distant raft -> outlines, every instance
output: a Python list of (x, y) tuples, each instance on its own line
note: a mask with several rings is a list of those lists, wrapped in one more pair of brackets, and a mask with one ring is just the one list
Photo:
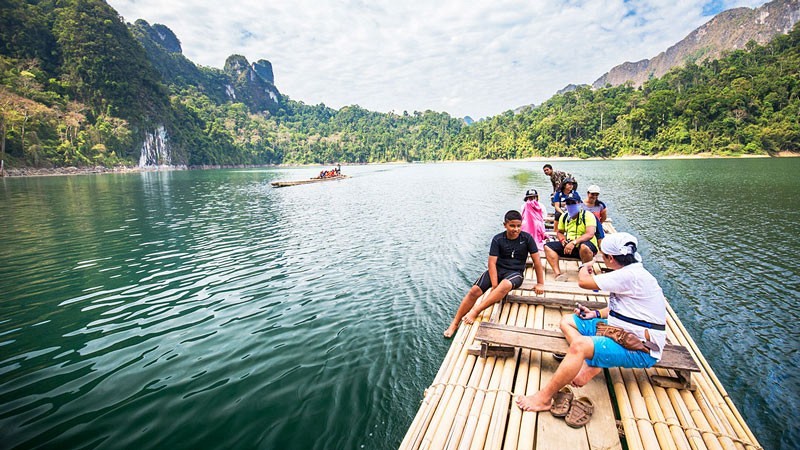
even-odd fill
[(288, 181), (279, 181), (271, 182), (271, 185), (276, 188), (293, 186), (312, 183), (328, 181), (345, 179), (351, 177), (347, 175), (338, 175), (340, 176), (329, 177), (319, 178), (321, 177), (316, 177), (304, 180)]

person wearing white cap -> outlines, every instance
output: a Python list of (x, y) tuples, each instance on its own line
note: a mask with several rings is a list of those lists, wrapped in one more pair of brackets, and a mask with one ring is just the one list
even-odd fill
[(517, 398), (516, 403), (521, 409), (529, 411), (545, 411), (554, 406), (553, 398), (568, 384), (580, 387), (587, 383), (604, 368), (616, 367), (643, 368), (651, 367), (660, 360), (666, 339), (666, 304), (662, 290), (657, 281), (641, 264), (641, 256), (637, 253), (638, 240), (628, 233), (614, 233), (606, 236), (601, 245), (604, 262), (613, 272), (594, 275), (591, 262), (583, 265), (579, 269), (579, 286), (585, 289), (610, 291), (609, 307), (593, 311), (581, 305), (574, 309), (575, 314), (563, 317), (560, 327), (570, 345), (567, 353), (554, 375), (540, 391), (533, 395)]
[(599, 245), (601, 244), (605, 234), (602, 224), (607, 220), (607, 207), (605, 203), (599, 200), (600, 188), (594, 184), (588, 187), (587, 192), (587, 198), (582, 205), (583, 209), (594, 214), (597, 220), (596, 232), (595, 236)]

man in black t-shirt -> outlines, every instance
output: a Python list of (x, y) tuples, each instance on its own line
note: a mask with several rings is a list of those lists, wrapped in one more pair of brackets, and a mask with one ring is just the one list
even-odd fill
[[(447, 338), (452, 337), (461, 322), (472, 324), (481, 312), (502, 299), (513, 289), (519, 288), (523, 282), (526, 260), (529, 254), (533, 262), (537, 280), (535, 291), (537, 295), (543, 294), (544, 270), (534, 238), (528, 233), (521, 230), (522, 217), (518, 211), (512, 210), (506, 213), (504, 220), (505, 231), (494, 236), (491, 243), (488, 262), (488, 268), (478, 279), (464, 297), (451, 324), (443, 334)], [(488, 289), (492, 288), (490, 293), (480, 302), (476, 302)]]

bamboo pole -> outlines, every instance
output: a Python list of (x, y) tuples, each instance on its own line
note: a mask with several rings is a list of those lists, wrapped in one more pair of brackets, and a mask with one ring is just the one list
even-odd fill
[[(718, 386), (706, 380), (714, 376), (713, 371), (704, 359), (696, 346), (677, 318), (673, 316), (669, 322), (678, 342), (688, 348), (703, 369), (703, 373), (692, 376), (698, 388), (695, 395), (698, 399), (705, 399), (697, 402), (702, 409), (704, 401), (710, 403), (714, 409), (705, 409), (704, 413), (715, 431), (747, 441), (758, 445), (749, 432), (749, 428), (744, 424), (733, 405), (723, 399), (723, 394), (719, 391)], [(748, 448), (755, 449), (752, 445), (745, 446), (728, 438), (723, 442), (728, 449), (729, 444), (733, 444), (735, 448), (742, 449)]]
[[(513, 404), (513, 398), (509, 414), (508, 424), (506, 428), (506, 436), (503, 448), (511, 449), (516, 447), (519, 437), (522, 418), (522, 411)], [(531, 350), (527, 349), (520, 349), (518, 366), (516, 380), (514, 385), (513, 392), (518, 393), (524, 392), (525, 385), (528, 377), (528, 368), (530, 364), (531, 356)], [(532, 322), (531, 317), (534, 315), (529, 313), (529, 305), (521, 305), (515, 325), (522, 326), (528, 326), (528, 323)], [(534, 308), (530, 308), (532, 312)]]
[(701, 430), (701, 434), (705, 443), (710, 450), (719, 450), (723, 448), (716, 436), (712, 433), (710, 433), (711, 427), (705, 415), (696, 401), (693, 395), (688, 390), (681, 390), (680, 392), (681, 396), (699, 429)]
[(672, 438), (669, 428), (665, 423), (666, 419), (660, 406), (654, 390), (647, 375), (644, 370), (638, 369), (633, 371), (641, 393), (642, 394), (649, 417), (654, 421), (653, 427), (661, 449), (670, 450), (677, 450), (676, 442)]
[(436, 431), (432, 438), (429, 447), (436, 449), (443, 448), (451, 433), (453, 428), (453, 423), (456, 417), (457, 412), (464, 396), (465, 387), (468, 383), (471, 377), (476, 362), (477, 356), (470, 355), (466, 357), (466, 362), (456, 384), (453, 388), (451, 395), (443, 410), (441, 417), (438, 421)]
[(443, 391), (444, 387), (440, 385), (442, 379), (446, 379), (452, 367), (450, 363), (453, 354), (457, 353), (456, 340), (462, 338), (465, 333), (465, 327), (460, 327), (456, 334), (453, 338), (454, 342), (451, 346), (432, 384), (433, 388), (426, 389), (420, 408), (404, 438), (399, 447), (401, 450), (410, 449), (417, 449), (421, 443), (422, 438), (440, 398)]
[(465, 424), (464, 431), (459, 444), (458, 449), (464, 450), (469, 448), (475, 435), (479, 418), (479, 414), (486, 397), (492, 378), (496, 357), (491, 357), (485, 358), (485, 362), (479, 385), (479, 389), (476, 393)]
[(419, 449), (438, 408), (440, 401), (446, 393), (446, 385), (458, 367), (458, 361), (465, 361), (465, 357), (459, 360), (458, 355), (465, 351), (468, 342), (472, 342), (477, 331), (477, 326), (466, 326), (462, 325), (457, 332), (445, 359), (446, 363), (441, 366), (434, 380), (433, 387), (428, 389), (424, 400), (425, 407), (421, 408), (406, 436), (401, 444), (401, 449)]
[(486, 442), (488, 430), (491, 419), (492, 410), (494, 409), (494, 403), (497, 397), (497, 389), (499, 388), (503, 370), (506, 362), (506, 358), (495, 358), (494, 367), (489, 385), (489, 391), (487, 392), (480, 410), (475, 412), (478, 414), (478, 418), (473, 438), (468, 447), (472, 450), (478, 450), (483, 449)]
[(632, 370), (628, 369), (621, 369), (622, 376), (624, 380), (626, 389), (627, 390), (633, 412), (635, 418), (642, 418), (648, 420), (637, 420), (637, 427), (644, 449), (648, 450), (653, 449), (659, 449), (658, 440), (651, 422), (650, 423), (646, 405), (639, 388)]
[[(495, 400), (490, 423), (485, 449), (498, 450), (502, 448), (503, 439), (508, 422), (509, 408), (511, 401), (511, 394), (509, 393), (513, 387), (514, 379), (518, 360), (519, 350), (517, 350), (515, 358), (506, 358), (501, 377), (499, 390)], [(525, 318), (524, 315), (520, 318), (519, 305), (513, 303), (510, 307), (510, 313), (508, 319), (502, 323), (513, 325), (517, 325), (518, 320), (524, 323)]]
[[(454, 427), (457, 425), (455, 421), (457, 414), (464, 399), (464, 390), (471, 377), (473, 371), (475, 356), (467, 356), (468, 363), (462, 371), (458, 381), (444, 410), (436, 431), (431, 441), (431, 448), (439, 449), (445, 447), (455, 433)], [(499, 303), (494, 305), (491, 315), (494, 316), (496, 312), (503, 306)], [(508, 312), (501, 312), (502, 316), (507, 316)], [(468, 364), (472, 360), (472, 365)]]
[(449, 435), (443, 448), (451, 450), (457, 448), (461, 439), (462, 439), (468, 418), (470, 409), (476, 396), (476, 392), (479, 387), (485, 365), (486, 359), (478, 357), (472, 371), (471, 375), (460, 404)]
[[(444, 441), (438, 441), (434, 442), (434, 437), (438, 435), (446, 437), (449, 433), (456, 412), (461, 399), (460, 396), (454, 396), (457, 387), (463, 386), (463, 384), (459, 384), (458, 380), (453, 380), (457, 386), (454, 386), (449, 383), (446, 387), (441, 401), (444, 406), (437, 409), (425, 435), (424, 441), (429, 442), (421, 448), (425, 448), (430, 446), (435, 443), (439, 445), (432, 448), (440, 448), (444, 445)], [(469, 334), (470, 338), (464, 342), (464, 350), (474, 341), (474, 336), (477, 331), (479, 322), (485, 320), (492, 315), (493, 311), (502, 307), (499, 303), (481, 313), (478, 320), (474, 324), (469, 326), (474, 331)], [(464, 363), (467, 355), (466, 351), (462, 351), (461, 356), (456, 365), (459, 374), (468, 369), (464, 369)]]
[[(657, 394), (662, 390), (665, 392), (678, 420), (682, 432), (693, 450), (706, 450), (706, 447), (699, 432), (695, 430), (696, 426), (687, 408), (680, 395), (680, 390), (673, 388), (663, 389), (665, 388), (655, 387)], [(656, 374), (664, 376), (669, 376), (669, 371), (666, 369), (655, 369)]]
[(742, 439), (748, 440), (753, 444), (752, 448), (760, 447), (758, 441), (743, 418), (714, 372), (683, 325), (678, 318), (671, 306), (667, 303), (667, 308), (668, 312), (673, 319), (674, 324), (678, 327), (686, 343), (684, 346), (691, 348), (694, 355), (699, 364), (704, 368), (709, 377), (731, 411), (736, 419), (736, 423), (741, 430), (741, 435), (738, 429), (736, 434)]
[(627, 444), (628, 450), (644, 450), (643, 444), (640, 436), (630, 400), (628, 395), (624, 379), (619, 368), (611, 368), (609, 372), (617, 401), (618, 406)]
[[(527, 450), (533, 448), (535, 440), (538, 415), (536, 412), (526, 411), (522, 412), (519, 438), (517, 442), (517, 449), (522, 450)], [(530, 356), (530, 361), (528, 367), (527, 380), (524, 392), (524, 395), (530, 395), (538, 391), (541, 379), (541, 374), (542, 352), (538, 351), (531, 351)], [(543, 305), (538, 305), (534, 307), (532, 312), (529, 306), (529, 316), (528, 325), (535, 328), (541, 328), (544, 321), (544, 311), (545, 309)]]
[[(714, 393), (708, 392), (709, 388), (704, 377), (700, 376), (694, 382), (699, 386), (698, 390), (691, 394), (707, 420), (712, 431), (721, 434), (718, 438), (721, 445), (727, 450), (736, 450), (737, 446), (729, 436), (734, 436), (734, 432), (726, 414), (730, 411), (719, 410), (715, 410), (709, 401), (709, 397)], [(745, 449), (740, 444), (738, 448)]]

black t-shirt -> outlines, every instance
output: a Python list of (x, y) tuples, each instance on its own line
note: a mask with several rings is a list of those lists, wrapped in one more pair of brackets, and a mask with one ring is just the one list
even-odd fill
[(528, 232), (521, 231), (519, 236), (514, 240), (509, 240), (506, 236), (505, 231), (494, 236), (491, 243), (489, 255), (498, 257), (496, 265), (498, 269), (512, 270), (522, 272), (524, 272), (527, 257), (532, 253), (537, 253), (538, 249), (534, 239)]

